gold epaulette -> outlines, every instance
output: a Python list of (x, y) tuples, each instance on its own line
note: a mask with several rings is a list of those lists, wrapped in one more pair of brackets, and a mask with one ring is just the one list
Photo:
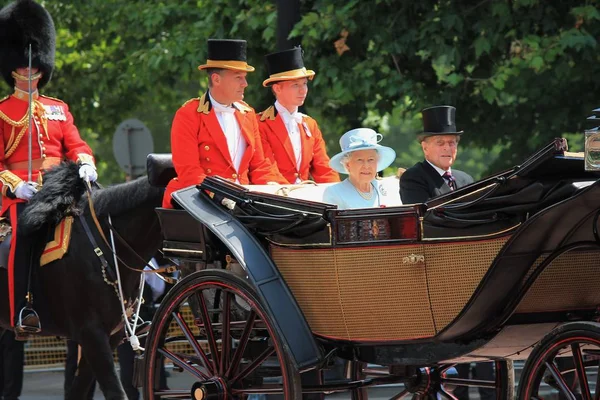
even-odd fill
[(252, 112), (255, 110), (246, 103), (242, 101), (238, 101), (233, 103), (234, 107), (238, 109), (242, 114), (244, 114), (248, 112)]
[(38, 96), (43, 97), (47, 99), (53, 100), (61, 103), (65, 103), (66, 104), (63, 100), (56, 98), (40, 94), (40, 95)]
[(261, 115), (260, 121), (262, 122), (268, 119), (271, 120), (275, 120), (275, 108), (273, 105), (271, 106), (259, 114)]
[(199, 99), (199, 105), (197, 109), (197, 112), (201, 113), (208, 114), (210, 113), (211, 105), (210, 100), (208, 97), (207, 93), (204, 93)]
[(199, 100), (198, 96), (197, 98), (193, 98), (188, 100), (184, 103), (183, 104), (181, 107), (185, 107), (186, 106), (191, 102), (198, 100)]

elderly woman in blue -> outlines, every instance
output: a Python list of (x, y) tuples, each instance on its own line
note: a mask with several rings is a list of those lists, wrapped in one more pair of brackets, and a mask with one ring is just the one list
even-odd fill
[(341, 152), (332, 157), (329, 165), (338, 172), (348, 174), (348, 178), (341, 182), (330, 186), (325, 189), (323, 196), (323, 202), (337, 205), (339, 209), (383, 207), (390, 205), (388, 195), (376, 179), (376, 173), (390, 166), (397, 156), (393, 149), (377, 144), (382, 140), (382, 135), (369, 128), (358, 128), (346, 132), (340, 139)]

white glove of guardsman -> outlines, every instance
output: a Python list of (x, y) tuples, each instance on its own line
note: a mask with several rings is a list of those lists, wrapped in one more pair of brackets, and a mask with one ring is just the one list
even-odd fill
[(22, 181), (17, 185), (15, 189), (14, 194), (17, 198), (29, 201), (34, 194), (37, 193), (37, 189), (38, 185), (36, 182), (28, 181)]
[(96, 181), (98, 177), (97, 172), (95, 166), (92, 165), (88, 163), (82, 163), (79, 169), (79, 176), (83, 179), (88, 182), (94, 182)]

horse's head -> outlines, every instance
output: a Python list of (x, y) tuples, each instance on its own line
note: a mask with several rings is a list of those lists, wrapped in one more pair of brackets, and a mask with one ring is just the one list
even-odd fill
[[(154, 209), (161, 205), (164, 189), (151, 186), (148, 181), (147, 177), (143, 176), (133, 181), (112, 186), (107, 188), (94, 191), (92, 197), (94, 209), (99, 219), (105, 221), (110, 216), (115, 229), (140, 256), (147, 260), (153, 256), (160, 244), (161, 236), (160, 226)], [(121, 256), (126, 258), (139, 268), (143, 268), (136, 257), (130, 258), (131, 251), (120, 245), (119, 241), (116, 241), (117, 249)], [(89, 208), (83, 206), (87, 215)], [(86, 195), (82, 201), (87, 201)]]

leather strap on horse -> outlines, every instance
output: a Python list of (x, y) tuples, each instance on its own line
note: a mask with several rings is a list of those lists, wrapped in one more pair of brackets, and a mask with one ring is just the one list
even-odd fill
[[(88, 195), (88, 202), (92, 219), (103, 240), (107, 246), (124, 266), (130, 270), (142, 273), (171, 273), (177, 270), (174, 266), (164, 267), (149, 270), (134, 268), (125, 263), (116, 253), (109, 243), (104, 233), (96, 214), (92, 199), (91, 184), (86, 181), (86, 188)], [(118, 239), (129, 249), (131, 253), (135, 255), (143, 264), (148, 265), (148, 264), (118, 233), (109, 221), (109, 228)]]

